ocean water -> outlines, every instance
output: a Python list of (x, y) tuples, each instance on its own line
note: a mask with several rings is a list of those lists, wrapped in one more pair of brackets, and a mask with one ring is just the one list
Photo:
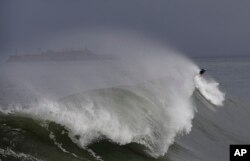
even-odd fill
[[(158, 56), (148, 56), (138, 59), (106, 60), (74, 62), (9, 63), (1, 65), (0, 90), (0, 159), (4, 161), (16, 160), (35, 161), (78, 161), (82, 160), (127, 161), (207, 161), (229, 161), (229, 144), (250, 144), (250, 110), (249, 106), (250, 84), (250, 58), (201, 58), (192, 60), (178, 55)], [(200, 67), (207, 69), (207, 73), (203, 76), (198, 75)]]

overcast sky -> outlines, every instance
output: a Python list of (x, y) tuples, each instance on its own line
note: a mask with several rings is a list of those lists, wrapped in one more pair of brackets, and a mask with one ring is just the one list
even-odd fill
[(130, 30), (148, 35), (152, 35), (161, 41), (170, 44), (182, 52), (192, 56), (235, 55), (250, 55), (250, 0), (0, 0), (0, 48), (1, 54), (12, 53), (16, 50), (19, 51), (38, 48), (39, 46), (43, 47), (41, 42), (62, 33), (72, 31), (84, 31), (85, 28), (99, 27), (116, 28), (121, 28)]

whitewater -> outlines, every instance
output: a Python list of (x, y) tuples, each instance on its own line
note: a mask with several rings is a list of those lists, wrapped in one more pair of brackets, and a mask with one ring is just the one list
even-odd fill
[[(225, 94), (221, 92), (216, 81), (199, 75), (200, 68), (191, 60), (172, 50), (147, 47), (137, 48), (131, 47), (120, 51), (127, 54), (114, 55), (114, 59), (106, 60), (95, 60), (79, 62), (30, 62), (6, 63), (1, 70), (1, 88), (3, 92), (1, 96), (1, 127), (4, 131), (16, 125), (22, 133), (20, 137), (32, 140), (33, 135), (37, 135), (42, 138), (46, 138), (46, 142), (52, 142), (59, 150), (77, 160), (86, 160), (78, 151), (71, 147), (76, 145), (75, 149), (85, 150), (88, 159), (103, 160), (101, 156), (91, 148), (91, 146), (106, 141), (122, 146), (133, 144), (141, 146), (139, 152), (150, 157), (157, 158), (166, 156), (169, 148), (175, 141), (176, 137), (189, 134), (192, 129), (192, 122), (199, 107), (196, 106), (194, 97), (197, 92), (204, 99), (215, 108), (223, 106)], [(50, 160), (44, 156), (32, 156), (32, 152), (11, 144), (1, 147), (0, 155), (12, 157), (17, 158), (22, 150), (22, 157), (25, 157), (23, 153), (34, 160)], [(27, 136), (25, 131), (31, 131), (31, 137)], [(39, 142), (40, 148), (48, 146)], [(131, 149), (138, 151), (138, 147), (136, 146)], [(21, 120), (20, 124), (12, 120)], [(37, 129), (39, 134), (31, 129)], [(112, 53), (118, 53), (117, 49)]]

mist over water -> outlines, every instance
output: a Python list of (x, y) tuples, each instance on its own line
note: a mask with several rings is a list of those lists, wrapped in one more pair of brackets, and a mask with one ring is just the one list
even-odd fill
[(66, 130), (71, 141), (81, 148), (86, 149), (90, 145), (101, 140), (106, 139), (119, 145), (125, 145), (131, 143), (136, 143), (146, 147), (145, 153), (153, 157), (163, 156), (167, 153), (169, 146), (173, 144), (176, 136), (190, 133), (192, 126), (192, 120), (196, 112), (196, 108), (193, 102), (193, 93), (197, 88), (204, 97), (213, 104), (219, 106), (223, 105), (224, 95), (218, 88), (217, 83), (206, 80), (197, 76), (199, 72), (199, 67), (189, 59), (173, 50), (158, 45), (144, 38), (118, 37), (109, 35), (108, 37), (95, 38), (97, 44), (95, 51), (102, 52), (97, 54), (112, 56), (112, 59), (54, 62), (15, 62), (5, 64), (1, 71), (1, 88), (3, 92), (1, 95), (1, 111), (7, 114), (16, 114), (37, 120), (44, 126), (49, 121), (63, 126)]
[[(155, 42), (140, 36), (137, 37), (132, 35), (132, 33), (114, 34), (102, 34), (99, 36), (95, 35), (91, 37), (84, 34), (85, 42), (89, 40), (87, 44), (93, 48), (89, 48), (96, 54), (99, 54), (103, 56), (111, 56), (111, 59), (97, 60), (70, 61), (31, 62), (22, 62), (6, 63), (1, 69), (4, 80), (18, 88), (22, 88), (22, 95), (30, 94), (31, 95), (39, 95), (38, 97), (46, 97), (46, 96), (58, 98), (66, 96), (70, 94), (79, 93), (90, 90), (95, 89), (112, 87), (122, 85), (132, 85), (162, 78), (169, 78), (168, 82), (178, 78), (176, 77), (193, 77), (199, 69), (192, 61), (179, 54), (175, 51), (160, 45)], [(187, 88), (192, 88), (182, 83), (183, 80), (176, 80), (178, 81)]]

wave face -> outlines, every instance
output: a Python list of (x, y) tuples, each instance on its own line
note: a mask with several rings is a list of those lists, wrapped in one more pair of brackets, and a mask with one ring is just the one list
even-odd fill
[[(9, 129), (13, 125), (18, 126), (17, 134), (24, 135), (19, 140), (35, 134), (47, 141), (45, 145), (39, 142), (40, 148), (48, 146), (51, 143), (64, 153), (69, 155), (75, 159), (80, 159), (85, 158), (76, 150), (72, 152), (72, 149), (77, 149), (74, 145), (88, 152), (88, 159), (92, 157), (96, 160), (103, 160), (90, 147), (97, 144), (103, 140), (107, 140), (112, 143), (122, 146), (133, 144), (142, 145), (146, 154), (156, 158), (166, 154), (170, 146), (174, 143), (176, 136), (190, 133), (196, 108), (193, 102), (193, 94), (197, 88), (200, 92), (202, 97), (208, 100), (213, 104), (219, 106), (223, 104), (224, 98), (224, 94), (219, 91), (217, 84), (196, 76), (200, 69), (192, 62), (186, 58), (177, 54), (166, 54), (166, 51), (160, 51), (160, 55), (133, 55), (114, 60), (102, 60), (87, 62), (39, 63), (31, 63), (27, 64), (17, 63), (7, 64), (5, 68), (1, 71), (4, 79), (1, 80), (5, 93), (2, 97), (5, 100), (2, 104), (2, 118), (1, 123), (6, 132), (2, 134), (5, 136)], [(7, 147), (1, 147), (0, 154), (12, 157), (21, 155), (15, 151), (18, 147), (5, 144)], [(31, 151), (25, 150), (26, 154), (21, 153), (23, 157), (27, 156), (30, 158), (34, 157), (38, 160), (40, 159), (30, 155)], [(27, 129), (31, 134), (26, 133)], [(19, 124), (17, 120), (22, 120)]]

